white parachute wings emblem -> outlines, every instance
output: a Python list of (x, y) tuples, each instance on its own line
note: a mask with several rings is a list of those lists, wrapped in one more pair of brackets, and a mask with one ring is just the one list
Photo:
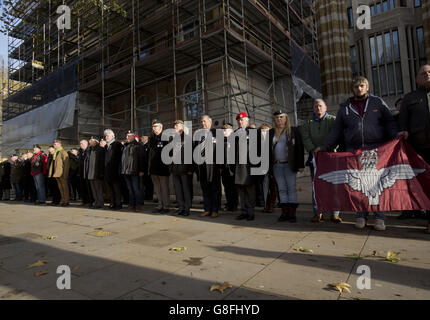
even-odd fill
[(425, 169), (414, 169), (408, 164), (400, 164), (385, 168), (376, 169), (376, 165), (378, 161), (377, 149), (368, 151), (364, 151), (360, 157), (360, 161), (363, 167), (363, 170), (351, 169), (335, 171), (320, 175), (318, 178), (330, 183), (337, 185), (342, 184), (347, 184), (351, 189), (363, 193), (369, 200), (369, 204), (376, 206), (380, 204), (380, 197), (385, 189), (392, 187), (396, 182), (398, 180), (410, 180), (427, 170)]

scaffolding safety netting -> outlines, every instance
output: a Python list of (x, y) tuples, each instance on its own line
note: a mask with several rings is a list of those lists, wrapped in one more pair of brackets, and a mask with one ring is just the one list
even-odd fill
[(14, 94), (8, 97), (5, 103), (5, 112), (4, 119), (8, 120), (21, 113), (47, 104), (48, 103), (77, 91), (78, 82), (77, 79), (77, 62), (73, 62), (45, 76), (41, 80)]
[(58, 130), (68, 128), (73, 126), (76, 106), (77, 102), (77, 91), (68, 95), (53, 101), (35, 109), (29, 111), (7, 121), (3, 122), (3, 126), (2, 139), (3, 137), (2, 151), (3, 155), (8, 155), (14, 153), (20, 149), (32, 149), (34, 144), (52, 144), (53, 140), (57, 138)]
[(315, 99), (322, 98), (321, 90), (320, 70), (317, 64), (298, 46), (291, 40), (291, 55), (292, 77), (296, 94), (296, 102), (299, 101), (303, 94), (304, 93)]

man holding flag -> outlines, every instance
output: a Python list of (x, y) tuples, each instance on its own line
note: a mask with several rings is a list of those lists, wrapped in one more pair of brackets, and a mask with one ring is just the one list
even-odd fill
[[(397, 125), (386, 103), (379, 97), (369, 94), (369, 83), (367, 79), (363, 77), (358, 77), (353, 80), (352, 87), (353, 96), (340, 105), (333, 128), (322, 147), (315, 150), (315, 154), (319, 151), (332, 151), (339, 143), (343, 136), (347, 153), (351, 152), (355, 153), (360, 152), (360, 149), (375, 148), (393, 139), (397, 136)], [(375, 219), (375, 223), (374, 228), (379, 231), (385, 230), (385, 214), (381, 211), (374, 211)], [(357, 211), (356, 212), (356, 222), (355, 226), (360, 229), (366, 226), (367, 218), (369, 211)], [(371, 165), (375, 164), (375, 154), (370, 154), (363, 157), (363, 161)], [(336, 180), (331, 184), (346, 184), (350, 179), (345, 177), (350, 177), (345, 173), (343, 177)], [(316, 181), (317, 198), (322, 197), (318, 192), (317, 186), (321, 179), (317, 170)], [(318, 206), (321, 211), (335, 211), (340, 208), (333, 208), (326, 210), (321, 206), (317, 199)], [(318, 161), (319, 156), (316, 156), (317, 169), (322, 162)], [(353, 198), (348, 194), (350, 200)], [(338, 157), (343, 155), (338, 153)], [(344, 177), (346, 181), (341, 181)]]
[[(399, 122), (400, 130), (399, 135), (407, 139), (416, 152), (430, 165), (430, 65), (425, 65), (420, 68), (416, 81), (418, 89), (406, 95), (403, 100), (400, 111), (399, 118)], [(429, 221), (426, 232), (430, 234), (430, 223)], [(430, 222), (430, 220), (430, 211), (426, 211), (426, 215)]]

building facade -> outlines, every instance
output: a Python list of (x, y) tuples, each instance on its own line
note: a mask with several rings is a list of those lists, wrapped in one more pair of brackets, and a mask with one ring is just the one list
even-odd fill
[[(349, 34), (349, 48), (351, 60), (351, 70), (353, 76), (362, 75), (369, 79), (371, 93), (382, 97), (390, 107), (394, 109), (395, 101), (416, 88), (415, 81), (419, 67), (430, 60), (430, 4), (423, 0), (348, 0), (345, 7)], [(357, 24), (357, 20), (361, 14), (357, 14), (357, 8), (361, 5), (366, 5), (370, 7), (371, 23), (370, 29), (360, 29)]]

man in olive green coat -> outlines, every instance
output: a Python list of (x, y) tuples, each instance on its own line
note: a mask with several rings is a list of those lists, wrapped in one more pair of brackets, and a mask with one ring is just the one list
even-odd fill
[[(314, 169), (312, 161), (315, 149), (323, 145), (334, 124), (336, 117), (328, 114), (326, 103), (321, 99), (316, 99), (314, 103), (313, 112), (312, 116), (305, 122), (301, 128), (302, 137), (305, 148), (309, 153), (309, 158), (307, 164), (310, 168), (312, 182), (314, 179)], [(315, 199), (314, 190), (313, 193), (313, 208), (314, 216), (311, 221), (314, 222), (320, 222), (323, 218), (322, 214), (318, 210)], [(332, 212), (331, 221), (337, 223), (343, 222), (339, 216), (339, 212)]]
[(55, 140), (53, 145), (55, 149), (55, 151), (52, 162), (49, 169), (49, 177), (55, 178), (57, 182), (61, 195), (60, 206), (65, 206), (65, 207), (69, 205), (69, 197), (70, 199), (68, 184), (68, 180), (70, 164), (68, 154), (62, 147), (62, 142), (59, 140)]

